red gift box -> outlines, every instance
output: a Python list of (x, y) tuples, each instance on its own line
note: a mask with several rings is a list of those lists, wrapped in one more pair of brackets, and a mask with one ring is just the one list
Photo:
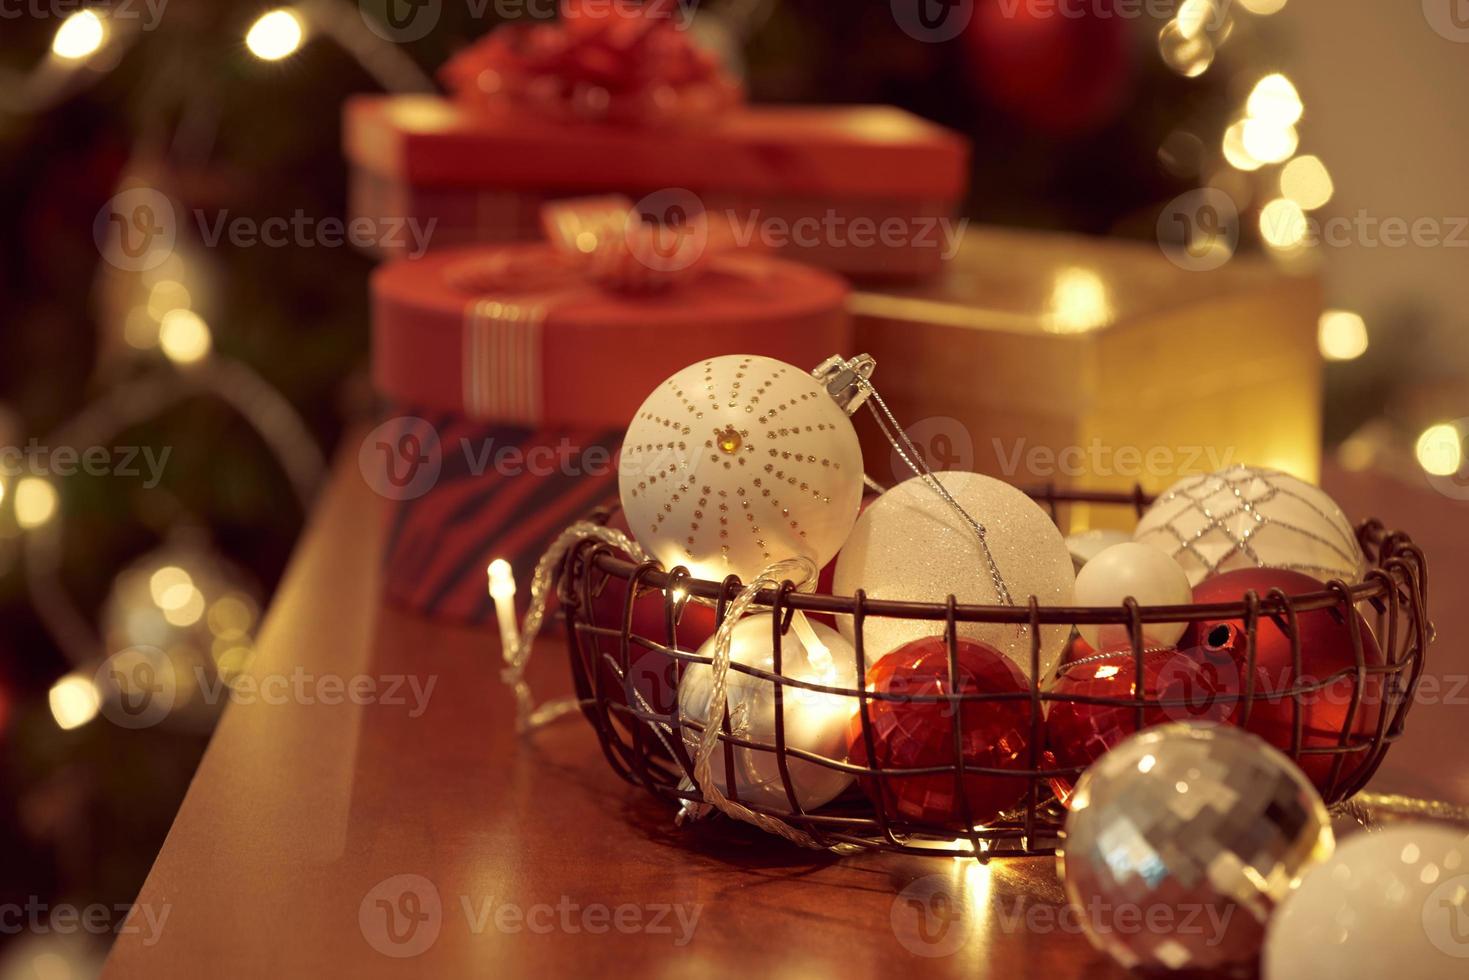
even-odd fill
[[(628, 422), (649, 392), (669, 376), (701, 358), (736, 353), (765, 354), (807, 368), (851, 347), (845, 283), (836, 275), (760, 253), (701, 247), (697, 260), (649, 271), (622, 241), (621, 221), (602, 221), (596, 203), (571, 205), (573, 221), (562, 242), (449, 250), (384, 265), (373, 276), (373, 378), (399, 418), (368, 446), (364, 467), (388, 467), (368, 478), (392, 502), (384, 590), (393, 601), (438, 618), (487, 623), (495, 614), (486, 594), (485, 567), (491, 559), (504, 557), (524, 584), (539, 554), (554, 535), (595, 506), (616, 501), (615, 453)], [(431, 478), (414, 485), (393, 478), (400, 460), (433, 457)], [(570, 256), (567, 242), (585, 242), (588, 227), (616, 230), (610, 247)]]
[[(381, 229), (381, 251), (396, 255), (418, 244), (403, 228), (408, 221), (433, 248), (470, 242), (508, 242), (537, 237), (539, 206), (552, 199), (607, 193), (628, 194), (656, 218), (667, 209), (698, 207), (728, 218), (740, 234), (803, 262), (864, 278), (915, 279), (937, 271), (958, 234), (953, 215), (966, 187), (968, 144), (960, 135), (893, 107), (742, 106), (733, 103), (719, 78), (681, 83), (683, 59), (663, 84), (638, 54), (601, 39), (601, 20), (585, 29), (539, 26), (522, 35), (504, 27), (450, 63), (444, 76), (458, 91), (455, 98), (419, 96), (357, 97), (346, 106), (344, 141), (352, 169), (352, 212)], [(608, 44), (623, 54), (587, 82), (582, 62), (598, 64)], [(682, 33), (663, 23), (653, 38), (686, 46)], [(550, 43), (554, 54), (532, 58), (521, 53)]]

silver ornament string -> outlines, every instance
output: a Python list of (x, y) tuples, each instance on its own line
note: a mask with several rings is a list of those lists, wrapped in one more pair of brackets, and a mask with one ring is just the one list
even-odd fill
[[(794, 558), (775, 562), (763, 569), (728, 605), (725, 618), (716, 631), (710, 664), (711, 684), (705, 707), (703, 729), (695, 751), (693, 777), (702, 794), (704, 802), (728, 816), (806, 848), (823, 849), (823, 845), (807, 833), (791, 826), (777, 817), (752, 810), (725, 796), (718, 787), (713, 773), (712, 758), (720, 742), (721, 721), (724, 716), (727, 703), (727, 678), (730, 667), (734, 629), (762, 589), (778, 589), (785, 580), (793, 581), (799, 591), (809, 590), (817, 575), (814, 564), (806, 558)], [(848, 853), (855, 845), (839, 844), (829, 848), (836, 853)]]
[(1353, 819), (1369, 832), (1379, 829), (1379, 817), (1383, 815), (1419, 818), (1451, 822), (1464, 826), (1469, 826), (1469, 807), (1438, 800), (1423, 799), (1404, 795), (1362, 792), (1329, 808), (1333, 814)]
[(506, 647), (502, 650), (506, 665), (501, 674), (502, 680), (511, 687), (517, 702), (517, 731), (524, 733), (554, 720), (578, 708), (578, 700), (570, 697), (553, 700), (537, 707), (529, 682), (524, 678), (534, 642), (540, 632), (554, 587), (558, 568), (570, 550), (588, 540), (596, 540), (621, 550), (639, 564), (647, 560), (645, 551), (625, 533), (591, 521), (580, 521), (569, 526), (556, 538), (539, 560), (532, 577), (529, 609), (523, 620), (518, 643)]
[[(978, 541), (1000, 603), (1013, 607), (1014, 602), (987, 541), (987, 529), (962, 507), (927, 465), (922, 456), (862, 369), (860, 357), (845, 361), (834, 358), (850, 373), (849, 384), (859, 389), (862, 403), (869, 409), (883, 434), (905, 465), (948, 504), (973, 531)], [(874, 481), (864, 480), (870, 486), (874, 486)]]

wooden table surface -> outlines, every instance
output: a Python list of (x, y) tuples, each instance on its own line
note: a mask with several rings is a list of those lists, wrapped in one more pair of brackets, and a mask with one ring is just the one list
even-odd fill
[[(788, 847), (725, 821), (679, 830), (665, 807), (610, 772), (584, 722), (570, 717), (525, 741), (512, 734), (512, 698), (498, 680), (499, 640), (485, 632), (433, 624), (379, 605), (380, 502), (362, 482), (351, 451), (337, 470), (268, 617), (250, 673), (255, 679), (284, 678), (320, 696), (240, 700), (228, 707), (137, 903), (165, 919), (162, 931), (119, 936), (103, 975), (110, 978), (241, 976), (555, 976), (860, 978), (922, 968), (935, 977), (1123, 977), (1066, 919), (1051, 859), (976, 862), (886, 855), (837, 859)], [(1469, 635), (1469, 507), (1426, 489), (1357, 475), (1330, 474), (1327, 485), (1351, 514), (1373, 513), (1414, 533), (1429, 551), (1438, 633), (1429, 673), (1452, 678), (1469, 672), (1462, 636)], [(1458, 749), (1464, 690), (1459, 704), (1420, 704), (1372, 788), (1417, 793), (1469, 804), (1469, 766)], [(540, 646), (532, 676), (544, 695), (569, 690), (564, 653), (554, 636)], [(320, 678), (373, 678), (376, 694), (340, 704)]]

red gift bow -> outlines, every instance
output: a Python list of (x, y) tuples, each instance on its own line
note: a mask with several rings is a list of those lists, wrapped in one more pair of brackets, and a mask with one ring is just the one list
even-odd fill
[(687, 123), (710, 118), (743, 100), (742, 86), (721, 67), (716, 57), (694, 44), (674, 20), (675, 0), (651, 0), (637, 5), (624, 0), (561, 0), (561, 18), (554, 24), (505, 24), (449, 60), (440, 72), (441, 81), (461, 99), (475, 104), (510, 105), (565, 119), (639, 125)]

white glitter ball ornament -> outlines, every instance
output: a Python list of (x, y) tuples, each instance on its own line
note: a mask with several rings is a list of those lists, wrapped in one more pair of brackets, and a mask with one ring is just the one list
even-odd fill
[[(745, 802), (789, 811), (790, 807), (776, 751), (775, 714), (778, 702), (783, 714), (783, 733), (787, 749), (802, 750), (840, 764), (847, 761), (849, 724), (857, 706), (857, 698), (782, 684), (779, 693), (774, 682), (732, 669), (725, 676), (731, 735), (769, 748), (733, 747), (732, 763), (738, 797)], [(793, 629), (781, 638), (781, 676), (795, 681), (848, 690), (858, 687), (854, 651), (840, 635), (820, 622), (810, 624), (823, 649), (807, 650)], [(854, 780), (852, 774), (787, 754), (787, 765), (793, 791), (803, 809), (814, 809), (834, 799)], [(733, 627), (730, 662), (775, 674), (771, 614), (761, 613), (745, 617)], [(705, 724), (713, 670), (707, 663), (693, 663), (687, 669), (679, 685), (679, 709), (682, 718)], [(711, 757), (712, 773), (721, 792), (729, 794), (724, 747), (720, 745)], [(703, 732), (689, 725), (683, 728), (683, 739), (692, 757)], [(697, 653), (711, 658), (716, 639), (710, 637)], [(713, 716), (717, 725), (720, 717), (717, 705)]]
[[(914, 477), (886, 491), (863, 511), (836, 563), (834, 592), (847, 596), (862, 588), (870, 599), (944, 603), (951, 592), (961, 604), (1006, 605), (974, 529), (922, 478)], [(1046, 511), (1017, 489), (997, 479), (975, 473), (951, 471), (936, 476), (968, 515), (985, 528), (985, 540), (1010, 600), (1023, 607), (1034, 594), (1042, 605), (1066, 605), (1072, 598), (1075, 575), (1066, 542)], [(869, 665), (907, 641), (944, 632), (944, 622), (870, 617), (864, 623), (864, 657)], [(1031, 668), (1030, 627), (1002, 623), (958, 623), (958, 635), (986, 643), (1009, 656), (1027, 677)], [(1071, 630), (1065, 626), (1041, 627), (1040, 662), (1042, 676), (1050, 676)], [(842, 634), (853, 640), (855, 633), (851, 617), (839, 618)]]
[(858, 437), (846, 413), (809, 372), (774, 359), (753, 355), (725, 355), (684, 368), (656, 388), (638, 410), (626, 434), (619, 465), (620, 496), (633, 536), (666, 567), (686, 566), (696, 577), (719, 580), (732, 573), (748, 582), (773, 561), (806, 556), (819, 569), (835, 555), (853, 526), (862, 497), (863, 469)]
[(1469, 839), (1462, 831), (1421, 823), (1390, 827), (1379, 832), (1359, 834), (1347, 840), (1331, 859), (1307, 874), (1270, 921), (1265, 941), (1262, 972), (1266, 980), (1295, 980), (1306, 977), (1329, 977), (1335, 980), (1460, 980), (1469, 975)]
[[(1118, 609), (1129, 596), (1144, 606), (1188, 605), (1192, 600), (1192, 589), (1184, 570), (1169, 555), (1147, 544), (1124, 542), (1105, 549), (1090, 560), (1077, 575), (1075, 587), (1075, 604), (1083, 606), (1099, 606)], [(1096, 651), (1130, 643), (1129, 626), (1118, 624), (1078, 624), (1078, 630), (1085, 641)], [(1182, 635), (1187, 623), (1181, 622), (1142, 623), (1144, 645), (1172, 646)]]
[(1181, 479), (1155, 501), (1134, 530), (1133, 540), (1155, 546), (1174, 557), (1194, 585), (1215, 574), (1246, 568), (1279, 568), (1300, 572), (1324, 581), (1339, 579), (1351, 585), (1363, 580), (1366, 563), (1351, 524), (1337, 504), (1319, 488), (1290, 475), (1272, 470), (1237, 466), (1220, 472)]

